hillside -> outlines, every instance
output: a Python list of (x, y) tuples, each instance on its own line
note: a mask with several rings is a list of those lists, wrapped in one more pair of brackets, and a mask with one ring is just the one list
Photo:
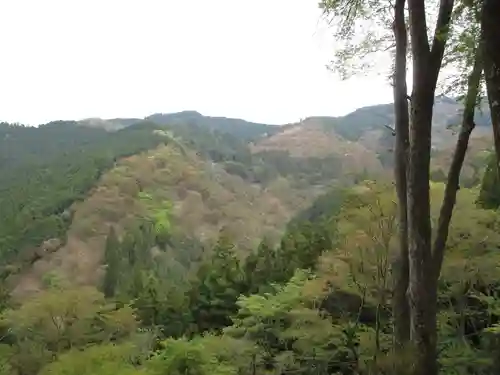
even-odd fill
[(171, 229), (161, 250), (168, 259), (168, 267), (173, 267), (180, 276), (188, 272), (199, 259), (217, 240), (220, 233), (230, 236), (238, 246), (240, 256), (247, 254), (265, 237), (271, 244), (279, 240), (287, 223), (295, 214), (309, 205), (316, 196), (342, 176), (342, 168), (337, 157), (317, 157), (295, 158), (284, 152), (264, 152), (252, 154), (246, 141), (231, 134), (192, 123), (163, 125), (143, 120), (117, 130), (101, 126), (87, 126), (74, 122), (56, 122), (34, 128), (3, 124), (2, 171), (1, 186), (4, 193), (0, 202), (3, 223), (1, 240), (2, 276), (13, 289), (13, 296), (24, 296), (46, 287), (48, 278), (54, 277), (76, 284), (100, 285), (102, 278), (101, 264), (107, 235), (112, 226), (122, 238), (124, 233), (132, 233), (141, 221), (154, 220), (157, 209), (164, 210)]
[(131, 127), (115, 133), (109, 133), (101, 129), (94, 129), (76, 126), (76, 122), (55, 122), (36, 128), (0, 124), (0, 260), (5, 263), (25, 252), (29, 253), (43, 241), (50, 238), (63, 236), (71, 220), (66, 210), (74, 201), (82, 200), (104, 171), (110, 168), (119, 158), (129, 156), (156, 146), (164, 141), (164, 137), (154, 134), (150, 130)]
[(279, 127), (271, 125), (250, 122), (240, 119), (236, 119), (221, 117), (216, 117), (204, 116), (198, 112), (194, 111), (185, 111), (181, 112), (168, 114), (162, 113), (153, 114), (142, 119), (117, 118), (104, 120), (99, 118), (87, 119), (79, 121), (79, 124), (83, 126), (102, 128), (111, 131), (119, 130), (145, 120), (149, 122), (153, 122), (164, 127), (165, 125), (179, 127), (192, 126), (201, 127), (211, 131), (216, 131), (221, 132), (235, 136), (240, 139), (247, 141), (266, 135), (273, 134), (279, 131)]
[[(411, 364), (413, 352), (397, 358), (393, 353), (393, 284), (395, 277), (391, 264), (397, 252), (396, 208), (394, 190), (391, 186), (370, 181), (351, 189), (332, 191), (317, 200), (314, 209), (305, 211), (303, 219), (310, 222), (286, 234), (278, 247), (271, 247), (262, 242), (254, 254), (242, 260), (236, 256), (233, 244), (220, 240), (194, 276), (181, 286), (172, 282), (171, 275), (157, 272), (157, 257), (149, 269), (130, 267), (120, 277), (131, 282), (126, 294), (105, 295), (90, 287), (62, 287), (57, 284), (21, 305), (7, 308), (3, 313), (0, 327), (15, 339), (0, 346), (5, 354), (3, 364), (7, 369), (18, 368), (24, 373), (57, 374), (109, 374), (152, 374), (195, 372), (199, 374), (240, 374), (245, 375), (274, 373), (331, 374), (403, 373)], [(438, 332), (439, 358), (443, 373), (497, 374), (498, 344), (483, 338), (495, 337), (498, 324), (497, 296), (500, 258), (498, 252), (500, 217), (496, 211), (476, 207), (477, 189), (462, 189), (459, 194), (441, 277)], [(437, 215), (444, 188), (443, 184), (432, 184), (433, 219)], [(37, 345), (47, 348), (40, 352), (31, 349)]]
[[(102, 274), (100, 267), (107, 236), (112, 226), (121, 237), (145, 218), (151, 218), (153, 208), (164, 209), (171, 227), (164, 250), (171, 264), (179, 264), (176, 273), (186, 273), (207, 248), (212, 247), (221, 233), (230, 236), (238, 246), (240, 255), (248, 254), (265, 237), (274, 243), (279, 239), (288, 222), (333, 185), (348, 186), (369, 177), (386, 178), (392, 175), (392, 134), (386, 127), (392, 120), (392, 105), (379, 105), (359, 109), (343, 117), (310, 117), (299, 123), (275, 126), (219, 117), (207, 117), (193, 111), (152, 115), (144, 119), (89, 119), (76, 122), (55, 122), (33, 128), (3, 124), (0, 128), (0, 211), (0, 254), (3, 264), (3, 274), (19, 295), (42, 288), (45, 275), (53, 273), (81, 284), (98, 284)], [(457, 102), (448, 98), (437, 98), (434, 130), (437, 140), (432, 161), (432, 179), (443, 182), (451, 158), (454, 141), (453, 125), (460, 107)], [(489, 129), (480, 122), (474, 133), (461, 181), (464, 186), (476, 186), (483, 173), (489, 142)]]
[[(345, 171), (361, 171), (365, 168), (376, 175), (383, 174), (382, 167), (386, 170), (393, 166), (393, 146), (394, 138), (391, 132), (387, 127), (393, 127), (394, 118), (392, 103), (361, 108), (345, 116), (339, 117), (314, 117), (306, 118), (299, 123), (286, 125), (282, 131), (269, 137), (258, 140), (251, 146), (254, 152), (265, 150), (286, 150), (292, 155), (301, 157), (314, 156), (325, 157), (329, 155), (336, 155), (341, 157), (343, 166)], [(462, 105), (455, 100), (447, 97), (437, 97), (435, 102), (432, 139), (434, 155), (433, 168), (446, 173), (457, 137), (457, 133), (461, 119)], [(489, 126), (489, 111), (486, 103), (482, 103), (480, 110), (476, 112), (475, 120), (477, 125), (471, 136), (471, 146), (468, 159), (474, 164), (475, 155), (485, 149), (490, 147), (491, 130)], [(465, 173), (472, 178), (473, 170)]]
[(365, 147), (360, 143), (351, 141), (343, 138), (334, 131), (326, 132), (323, 120), (310, 118), (305, 120), (301, 123), (287, 128), (271, 137), (263, 139), (252, 145), (252, 151), (257, 154), (261, 152), (275, 150), (288, 152), (292, 157), (299, 158), (307, 158), (312, 157), (325, 159), (330, 156), (337, 156), (341, 162), (343, 173), (362, 173), (365, 169), (374, 174), (382, 172), (382, 165), (377, 159), (375, 152)]
[(67, 233), (66, 244), (53, 253), (48, 253), (34, 263), (32, 267), (15, 278), (15, 296), (41, 289), (44, 275), (52, 271), (60, 278), (79, 284), (98, 285), (102, 273), (100, 269), (107, 235), (112, 225), (121, 237), (140, 218), (152, 216), (155, 207), (170, 206), (172, 232), (169, 262), (178, 262), (187, 265), (201, 255), (204, 247), (214, 245), (221, 230), (233, 238), (242, 251), (253, 249), (264, 236), (275, 242), (279, 239), (286, 224), (297, 210), (305, 207), (307, 200), (287, 186), (285, 181), (265, 189), (247, 184), (241, 177), (229, 175), (221, 167), (202, 160), (192, 151), (184, 152), (174, 145), (167, 145), (148, 152), (123, 159), (111, 170), (103, 175), (99, 182), (84, 201), (74, 204), (71, 208), (73, 219)]
[[(316, 117), (277, 128), (233, 119), (207, 118), (193, 112), (136, 119), (88, 120), (77, 122), (55, 122), (33, 128), (4, 124), (0, 125), (0, 308), (0, 374), (75, 374), (121, 373), (136, 374), (185, 373), (187, 368), (201, 374), (312, 373), (321, 366), (323, 373), (389, 373), (406, 360), (392, 358), (392, 261), (397, 249), (395, 190), (386, 177), (392, 176), (392, 135), (381, 119), (391, 120), (387, 105), (361, 109), (343, 118)], [(479, 188), (491, 146), (491, 136), (485, 136), (488, 126), (477, 126), (466, 161), (443, 268), (439, 310), (440, 361), (447, 372), (465, 373), (470, 363), (482, 373), (494, 373), (496, 350), (478, 343), (490, 334), (499, 318), (495, 296), (498, 288), (499, 212), (478, 207), (477, 197), (494, 202), (496, 174), (489, 167), (485, 184)], [(433, 149), (432, 180), (442, 181), (452, 156), (454, 103), (439, 103), (434, 131), (443, 136)], [(444, 188), (440, 183), (431, 183), (433, 221), (437, 216)]]
[[(147, 121), (172, 128), (174, 132), (182, 132), (185, 139), (192, 139), (193, 131), (187, 134), (185, 129), (202, 129), (223, 134), (230, 138), (234, 137), (233, 143), (240, 142), (243, 147), (250, 141), (253, 154), (265, 151), (279, 151), (288, 152), (290, 156), (301, 158), (315, 157), (321, 159), (331, 155), (340, 156), (345, 170), (359, 172), (365, 169), (380, 172), (380, 166), (389, 167), (392, 162), (393, 137), (388, 127), (392, 127), (394, 120), (392, 104), (382, 104), (360, 108), (344, 116), (338, 117), (309, 117), (300, 122), (278, 126), (253, 123), (238, 119), (204, 116), (194, 110), (167, 114), (159, 113), (146, 117)], [(433, 137), (433, 150), (448, 149), (454, 145), (457, 131), (461, 118), (462, 104), (455, 99), (444, 96), (435, 98)], [(80, 125), (103, 128), (109, 130), (118, 130), (142, 121), (144, 119), (89, 119), (78, 122)], [(477, 126), (472, 135), (473, 140), (490, 136), (489, 121), (489, 108), (484, 101), (475, 116)]]

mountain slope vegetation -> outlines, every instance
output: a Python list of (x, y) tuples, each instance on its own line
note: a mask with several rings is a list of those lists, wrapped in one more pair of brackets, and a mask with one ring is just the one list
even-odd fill
[(132, 127), (116, 133), (108, 133), (101, 129), (94, 129), (76, 126), (76, 122), (55, 122), (36, 128), (0, 124), (0, 221), (0, 258), (4, 261), (21, 252), (37, 246), (48, 238), (62, 236), (67, 228), (71, 218), (65, 211), (74, 201), (84, 199), (88, 190), (94, 185), (104, 171), (112, 166), (119, 158), (132, 155), (160, 144), (164, 138), (146, 130)]
[[(393, 138), (386, 126), (392, 119), (391, 105), (382, 105), (363, 108), (341, 118), (316, 117), (282, 127), (248, 122), (242, 120), (203, 116), (193, 110), (172, 114), (156, 114), (144, 119), (124, 119), (54, 122), (35, 128), (2, 124), (0, 142), (0, 206), (2, 214), (0, 221), (0, 255), (7, 265), (4, 276), (36, 261), (47, 252), (54, 252), (64, 244), (78, 204), (94, 194), (103, 175), (123, 158), (153, 149), (161, 144), (169, 143), (190, 156), (181, 161), (179, 156), (173, 159), (186, 164), (203, 178), (189, 194), (170, 197), (175, 202), (185, 201), (199, 208), (201, 212), (177, 214), (177, 222), (186, 228), (186, 237), (201, 247), (199, 240), (206, 236), (187, 229), (191, 225), (201, 230), (209, 221), (218, 222), (207, 231), (213, 234), (223, 226), (233, 227), (249, 225), (243, 220), (253, 215), (247, 210), (237, 219), (232, 215), (226, 216), (231, 209), (225, 208), (213, 213), (214, 203), (207, 207), (205, 190), (225, 191), (221, 196), (234, 194), (236, 202), (246, 204), (260, 199), (276, 209), (276, 215), (285, 221), (276, 227), (283, 228), (292, 215), (334, 184), (351, 184), (369, 176), (390, 176), (393, 156), (391, 152)], [(492, 144), (483, 140), (480, 125), (479, 134), (474, 138), (461, 181), (468, 187), (477, 184), (484, 169), (485, 152)], [(458, 103), (450, 98), (440, 98), (436, 105), (436, 130), (453, 139), (453, 135), (447, 127), (457, 115)], [(442, 182), (450, 162), (448, 140), (435, 149), (433, 160), (433, 180)], [(264, 233), (249, 226), (247, 245), (259, 240)], [(142, 157), (133, 168), (148, 168), (150, 160)], [(165, 181), (164, 189), (168, 192), (177, 181)], [(186, 174), (180, 177), (181, 184), (191, 177)], [(133, 181), (136, 171), (123, 178)], [(225, 203), (218, 202), (216, 206), (223, 207)], [(197, 219), (188, 215), (200, 215)]]
[[(275, 247), (261, 243), (255, 253), (244, 259), (238, 259), (234, 246), (225, 239), (219, 239), (196, 273), (180, 287), (172, 288), (167, 278), (155, 278), (148, 269), (142, 269), (144, 280), (138, 284), (131, 305), (122, 306), (119, 299), (108, 298), (89, 287), (82, 288), (54, 286), (20, 306), (7, 309), (2, 315), (1, 326), (11, 329), (10, 343), (0, 346), (8, 359), (2, 365), (9, 370), (47, 374), (74, 373), (76, 364), (82, 374), (105, 374), (109, 372), (153, 374), (176, 373), (195, 368), (201, 374), (223, 373), (248, 375), (273, 371), (311, 375), (319, 373), (365, 374), (396, 371), (404, 374), (412, 353), (396, 358), (391, 349), (391, 301), (392, 263), (396, 249), (396, 208), (393, 188), (386, 184), (367, 181), (353, 189), (333, 190), (318, 199), (314, 209), (304, 211), (293, 230), (287, 231), (279, 245)], [(497, 339), (498, 303), (494, 297), (498, 288), (498, 212), (476, 208), (477, 189), (461, 189), (457, 211), (453, 220), (439, 293), (440, 365), (445, 373), (489, 374), (497, 371)], [(439, 202), (443, 193), (442, 184), (433, 184), (432, 189), (433, 202)], [(64, 323), (58, 334), (50, 334), (54, 316)], [(40, 354), (29, 349), (42, 344), (47, 349)], [(77, 316), (78, 326), (70, 325)], [(131, 279), (135, 273), (129, 272), (125, 277)]]
[(123, 159), (112, 169), (101, 177), (100, 181), (90, 192), (86, 199), (73, 205), (71, 209), (73, 219), (66, 236), (66, 243), (54, 252), (47, 254), (35, 262), (26, 273), (15, 279), (17, 286), (14, 294), (38, 290), (43, 286), (43, 276), (53, 270), (62, 278), (80, 284), (99, 285), (100, 279), (99, 265), (101, 264), (108, 232), (112, 226), (119, 236), (133, 229), (134, 224), (140, 219), (154, 218), (155, 210), (162, 209), (166, 211), (171, 231), (168, 236), (168, 246), (162, 251), (168, 251), (170, 263), (179, 262), (186, 268), (202, 255), (204, 247), (214, 245), (221, 231), (232, 238), (239, 249), (249, 251), (257, 246), (261, 238), (266, 237), (274, 243), (280, 238), (286, 224), (296, 211), (306, 207), (310, 198), (291, 188), (286, 180), (277, 181), (266, 188), (250, 185), (240, 177), (228, 174), (222, 167), (203, 160), (191, 151), (184, 151), (175, 145), (169, 144), (150, 151)]
[[(100, 268), (107, 236), (112, 227), (120, 236), (136, 227), (138, 222), (158, 219), (155, 215), (162, 215), (172, 231), (167, 234), (168, 243), (163, 242), (161, 250), (168, 255), (171, 264), (178, 263), (177, 274), (183, 274), (202, 256), (205, 248), (211, 247), (221, 231), (235, 240), (242, 255), (254, 248), (264, 236), (273, 244), (279, 239), (289, 219), (298, 211), (304, 208), (329, 185), (343, 175), (338, 158), (292, 158), (287, 153), (273, 152), (252, 153), (247, 143), (234, 135), (192, 124), (163, 125), (143, 120), (113, 132), (102, 126), (87, 126), (74, 122), (57, 122), (33, 128), (3, 124), (3, 172), (2, 219), (7, 224), (2, 227), (2, 254), (3, 277), (14, 290), (13, 296), (21, 296), (42, 289), (50, 277), (72, 281), (76, 284), (100, 285), (103, 272)], [(158, 245), (153, 241), (151, 249)]]

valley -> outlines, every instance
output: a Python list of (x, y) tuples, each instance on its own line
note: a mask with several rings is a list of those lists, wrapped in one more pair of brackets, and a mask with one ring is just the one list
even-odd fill
[[(389, 298), (381, 297), (390, 286), (376, 274), (383, 261), (389, 267), (395, 256), (396, 205), (392, 183), (394, 165), (391, 104), (363, 108), (340, 118), (313, 117), (280, 126), (250, 123), (243, 120), (204, 116), (194, 111), (152, 115), (144, 119), (57, 121), (34, 128), (0, 123), (0, 260), (2, 283), (0, 299), (3, 310), (0, 331), (10, 329), (20, 341), (0, 345), (14, 359), (6, 363), (19, 374), (63, 374), (65, 366), (74, 367), (74, 362), (95, 363), (93, 356), (107, 356), (105, 362), (118, 371), (135, 371), (137, 364), (130, 365), (122, 358), (141, 355), (160, 343), (174, 351), (162, 359), (140, 359), (149, 366), (169, 366), (185, 349), (207, 366), (229, 366), (243, 373), (248, 362), (262, 371), (276, 364), (284, 348), (257, 338), (272, 331), (285, 343), (293, 336), (293, 364), (311, 368), (318, 359), (310, 360), (309, 348), (316, 346), (321, 356), (330, 356), (329, 341), (353, 353), (344, 329), (356, 318), (361, 328), (356, 334), (359, 339), (373, 340), (374, 321), (389, 329), (391, 318), (376, 311), (388, 311)], [(485, 188), (492, 145), (488, 127), (478, 121), (463, 169), (460, 192), (443, 272), (443, 298), (456, 298), (461, 282), (479, 283), (469, 293), (480, 293), (480, 285), (493, 286), (500, 259), (496, 253), (500, 219), (495, 211), (476, 207), (477, 200), (488, 199)], [(456, 136), (454, 129), (459, 104), (447, 98), (436, 99), (433, 153), (431, 163), (433, 221), (437, 216)], [(326, 363), (345, 374), (354, 356), (339, 351)], [(41, 345), (45, 351), (36, 357), (31, 351), (32, 345)], [(79, 351), (87, 341), (88, 334), (96, 344)], [(455, 362), (456, 357), (450, 348), (443, 356)], [(376, 351), (372, 343), (364, 343), (367, 354)], [(455, 317), (444, 323), (448, 330), (455, 326)], [(452, 309), (443, 307), (443, 317), (452, 314)], [(471, 315), (479, 325), (485, 320)], [(40, 337), (32, 335), (33, 330), (43, 332)], [(378, 333), (387, 341), (390, 333)], [(51, 327), (59, 318), (56, 332)]]
[[(392, 175), (392, 136), (389, 128), (393, 118), (391, 105), (381, 105), (360, 109), (341, 118), (312, 117), (295, 124), (279, 126), (251, 123), (237, 119), (206, 117), (193, 111), (170, 114), (156, 114), (143, 119), (91, 119), (74, 122), (55, 122), (35, 128), (2, 125), (1, 185), (5, 193), (0, 201), (4, 220), (14, 227), (4, 224), (0, 255), (7, 261), (3, 274), (16, 297), (43, 289), (43, 276), (51, 272), (76, 285), (99, 285), (103, 272), (101, 265), (107, 233), (112, 226), (121, 237), (138, 221), (151, 215), (151, 206), (167, 204), (172, 228), (171, 243), (168, 248), (172, 263), (181, 262), (188, 270), (191, 262), (200, 257), (204, 248), (213, 246), (221, 231), (234, 240), (242, 254), (248, 254), (264, 237), (272, 244), (278, 243), (288, 222), (310, 206), (316, 198), (333, 187), (347, 187), (368, 178), (390, 179)], [(434, 130), (437, 140), (431, 170), (436, 181), (444, 181), (455, 137), (450, 127), (459, 112), (459, 104), (448, 98), (437, 99)], [(462, 179), (465, 186), (477, 186), (491, 145), (485, 125), (481, 123), (472, 140)], [(58, 244), (55, 249), (44, 250), (47, 243)], [(140, 194), (146, 194), (152, 202), (145, 204)]]

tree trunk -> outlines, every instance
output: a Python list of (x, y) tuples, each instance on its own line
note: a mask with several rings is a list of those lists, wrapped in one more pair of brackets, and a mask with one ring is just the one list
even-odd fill
[(395, 144), (395, 181), (398, 200), (399, 255), (395, 272), (393, 304), (395, 348), (396, 352), (405, 348), (409, 340), (410, 323), (409, 308), (406, 294), (408, 287), (409, 268), (408, 253), (408, 228), (407, 205), (407, 168), (409, 137), (409, 122), (406, 75), (407, 69), (407, 35), (405, 17), (405, 6), (406, 0), (396, 0), (395, 7), (394, 33), (396, 45), (394, 73), (394, 94), (395, 128), (396, 135)]
[(411, 339), (414, 346), (416, 356), (414, 365), (415, 375), (433, 375), (437, 374), (436, 355), (436, 325), (431, 313), (436, 310), (431, 304), (428, 292), (430, 285), (426, 276), (431, 255), (431, 233), (429, 187), (429, 176), (431, 141), (432, 115), (434, 100), (434, 91), (431, 86), (431, 79), (429, 71), (429, 58), (430, 52), (427, 37), (427, 31), (424, 1), (409, 0), (410, 24), (410, 30), (413, 59), (413, 84), (411, 100), (409, 161), (408, 172), (409, 280), (408, 294), (411, 320)]
[(470, 135), (475, 127), (474, 118), (476, 104), (483, 68), (481, 50), (477, 49), (473, 68), (468, 80), (467, 95), (466, 93), (461, 129), (458, 137), (449, 171), (443, 200), (440, 212), (433, 250), (434, 277), (436, 284), (439, 278), (444, 257), (444, 252), (449, 230), (450, 223), (458, 189), (459, 189), (459, 179), (465, 156), (467, 151)]
[(497, 167), (500, 166), (500, 22), (500, 1), (496, 0), (483, 0), (483, 4), (481, 14), (481, 28), (485, 78), (492, 123), (495, 149), (497, 160)]
[(432, 276), (434, 268), (432, 264), (431, 232), (429, 178), (432, 120), (435, 93), (438, 77), (442, 62), (448, 29), (454, 4), (454, 0), (441, 0), (433, 42), (430, 49), (427, 32), (425, 0), (408, 0), (410, 31), (413, 61), (413, 86), (411, 99), (409, 160), (408, 171), (408, 222), (409, 266), (409, 301), (411, 321), (411, 336), (416, 355), (414, 367), (414, 375), (434, 375), (438, 374), (437, 355), (437, 325), (436, 320), (437, 306), (437, 284)]
[(417, 357), (415, 366), (417, 375), (433, 375), (437, 374), (436, 361), (436, 335), (435, 306), (429, 297), (432, 286), (429, 269), (431, 258), (431, 232), (429, 186), (429, 173), (433, 101), (434, 97), (433, 91), (428, 88), (424, 74), (418, 74), (418, 68), (412, 95), (410, 139), (408, 179), (409, 269), (409, 287), (408, 292), (411, 320), (411, 337)]

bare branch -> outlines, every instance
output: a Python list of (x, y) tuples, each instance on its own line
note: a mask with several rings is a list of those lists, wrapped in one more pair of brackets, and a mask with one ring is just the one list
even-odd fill
[(396, 136), (396, 131), (395, 129), (388, 125), (384, 125), (385, 127), (391, 131), (392, 135), (392, 136)]

